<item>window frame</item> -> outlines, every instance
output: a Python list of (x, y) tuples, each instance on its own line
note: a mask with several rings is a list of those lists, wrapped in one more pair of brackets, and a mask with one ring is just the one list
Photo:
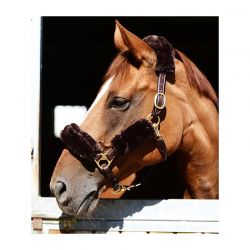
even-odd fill
[[(113, 209), (113, 218), (107, 217), (104, 212), (97, 218), (98, 224), (96, 228), (93, 227), (93, 223), (89, 220), (81, 220), (74, 224), (75, 228), (74, 232), (92, 232), (96, 231), (101, 232), (132, 232), (185, 232), (218, 233), (219, 217), (219, 200), (155, 200), (157, 205), (151, 206), (147, 206), (153, 200), (108, 200), (104, 199), (99, 202), (107, 204)], [(32, 222), (32, 232), (35, 233), (39, 232), (44, 233), (54, 232), (60, 230), (60, 220), (62, 213), (57, 205), (55, 197), (41, 197), (39, 185), (40, 177), (40, 162), (39, 158), (40, 142), (40, 87), (41, 39), (41, 17), (32, 18), (31, 24), (32, 48), (32, 71), (31, 73), (33, 82), (32, 89), (32, 140), (32, 150), (33, 154), (31, 166), (32, 168), (32, 212), (31, 216)], [(146, 205), (140, 211), (123, 218), (119, 215), (121, 210), (142, 205)], [(123, 227), (116, 226), (112, 227), (112, 221), (119, 221), (123, 223)], [(164, 214), (165, 209), (168, 215), (161, 218), (152, 216), (152, 214)], [(209, 214), (204, 214), (204, 211), (209, 211)], [(183, 216), (184, 213), (187, 217)]]

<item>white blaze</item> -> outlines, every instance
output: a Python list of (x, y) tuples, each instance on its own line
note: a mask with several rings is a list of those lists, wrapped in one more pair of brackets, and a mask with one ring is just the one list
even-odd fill
[(68, 124), (72, 123), (73, 122), (79, 125), (80, 125), (83, 117), (84, 117), (83, 121), (86, 119), (91, 110), (92, 110), (102, 97), (107, 91), (114, 77), (112, 77), (106, 81), (103, 86), (96, 98), (87, 112), (87, 107), (83, 106), (56, 106), (54, 110), (54, 135), (59, 138), (61, 130)]
[(107, 91), (109, 88), (112, 81), (114, 77), (114, 76), (112, 77), (105, 82), (102, 88), (94, 101), (91, 106), (88, 110), (83, 120), (84, 121), (87, 117), (91, 111), (96, 105), (102, 97)]

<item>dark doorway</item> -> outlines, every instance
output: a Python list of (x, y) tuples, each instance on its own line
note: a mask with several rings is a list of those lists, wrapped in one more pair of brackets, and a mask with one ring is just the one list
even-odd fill
[[(94, 99), (101, 84), (103, 75), (117, 52), (114, 46), (113, 39), (115, 24), (115, 19), (120, 20), (121, 24), (137, 35), (142, 38), (147, 35), (154, 34), (164, 36), (172, 43), (174, 47), (185, 53), (204, 73), (212, 84), (218, 94), (218, 27), (219, 21), (218, 17), (42, 17), (42, 34), (41, 47), (42, 55), (41, 62), (42, 66), (41, 75), (41, 98), (40, 121), (41, 126), (40, 137), (40, 141), (41, 149), (40, 153), (41, 179), (41, 195), (47, 197), (51, 195), (49, 188), (49, 183), (52, 172), (58, 158), (63, 148), (63, 146), (58, 138), (54, 136), (54, 108), (58, 105), (84, 105), (89, 108)], [(144, 197), (143, 192), (138, 192)], [(159, 177), (163, 175), (158, 173)]]

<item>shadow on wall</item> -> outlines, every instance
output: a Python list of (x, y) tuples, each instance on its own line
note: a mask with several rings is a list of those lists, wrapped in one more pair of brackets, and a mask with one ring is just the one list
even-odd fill
[[(104, 233), (114, 230), (118, 231), (122, 231), (124, 227), (124, 223), (129, 223), (131, 216), (150, 206), (154, 206), (156, 204), (160, 202), (160, 200), (128, 200), (124, 201), (120, 200), (108, 200), (104, 199), (99, 201), (98, 207), (95, 213), (88, 219), (77, 220), (76, 218), (62, 214), (59, 220), (59, 228), (62, 233), (75, 233), (82, 232), (91, 233), (95, 232), (100, 233), (100, 232)], [(126, 217), (128, 220), (124, 220)], [(132, 228), (134, 226), (131, 224)]]

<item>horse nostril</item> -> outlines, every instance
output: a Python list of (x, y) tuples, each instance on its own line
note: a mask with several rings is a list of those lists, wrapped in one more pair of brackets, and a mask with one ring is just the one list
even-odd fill
[(54, 188), (54, 193), (59, 204), (60, 203), (62, 206), (67, 207), (69, 203), (71, 200), (71, 198), (67, 189), (67, 184), (61, 181), (57, 181), (57, 182)]
[(56, 197), (59, 198), (66, 192), (66, 184), (64, 182), (58, 181), (55, 186), (54, 191)]

